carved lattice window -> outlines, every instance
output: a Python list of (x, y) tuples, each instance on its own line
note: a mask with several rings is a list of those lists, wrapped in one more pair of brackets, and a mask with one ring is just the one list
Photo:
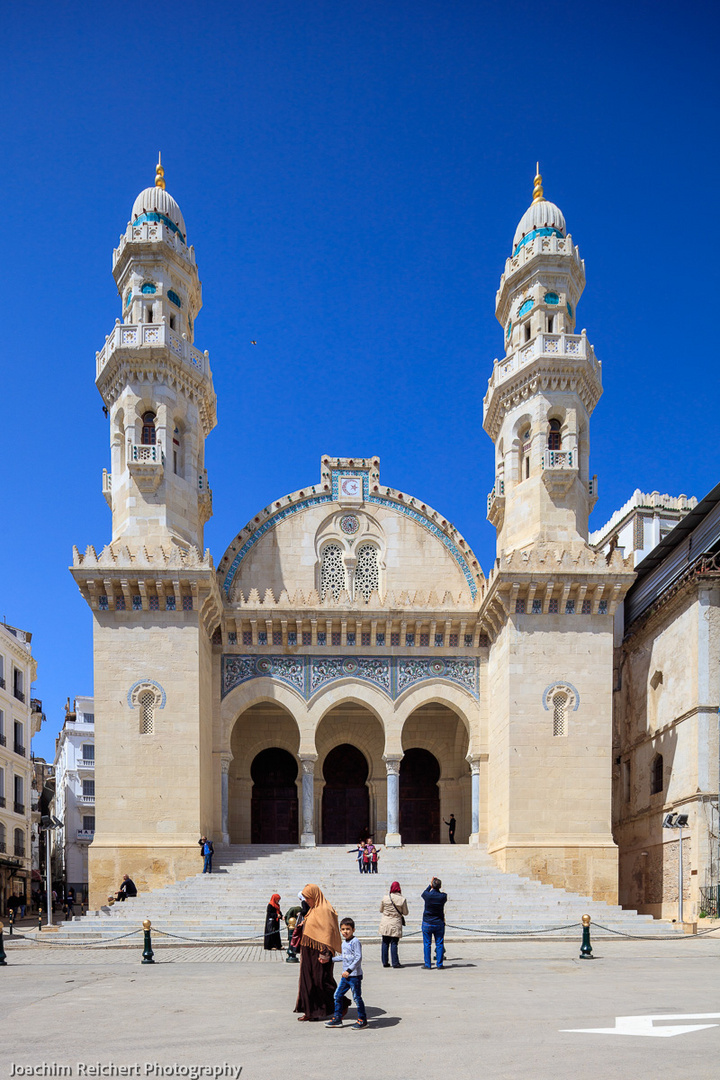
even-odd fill
[(566, 720), (568, 699), (566, 694), (562, 693), (556, 693), (553, 698), (553, 736), (565, 736), (567, 733), (567, 718)]
[(363, 544), (358, 551), (355, 573), (355, 587), (356, 595), (362, 595), (367, 603), (373, 591), (380, 592), (379, 570), (377, 549), (371, 544)]
[(322, 600), (329, 591), (337, 601), (341, 592), (346, 588), (345, 568), (342, 556), (342, 549), (336, 542), (326, 545), (322, 556), (321, 573), (321, 586), (320, 590)]
[(140, 734), (149, 734), (153, 733), (154, 727), (154, 717), (155, 695), (152, 691), (147, 691), (142, 693), (139, 700), (140, 710)]

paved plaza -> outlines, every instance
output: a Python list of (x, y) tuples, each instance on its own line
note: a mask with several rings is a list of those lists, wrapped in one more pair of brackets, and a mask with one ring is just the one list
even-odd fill
[[(401, 943), (402, 971), (381, 969), (377, 944), (366, 945), (364, 991), (370, 1024), (366, 1031), (351, 1031), (352, 1008), (342, 1030), (327, 1030), (322, 1023), (299, 1024), (293, 1012), (298, 968), (256, 947), (158, 948), (153, 966), (141, 966), (141, 949), (74, 949), (7, 942), (8, 966), (0, 970), (3, 1003), (0, 1080), (24, 1074), (20, 1070), (44, 1065), (69, 1067), (71, 1072), (46, 1071), (45, 1075), (92, 1076), (78, 1066), (140, 1066), (129, 1075), (192, 1078), (191, 1066), (217, 1067), (216, 1075), (251, 1080), (328, 1080), (348, 1075), (399, 1080), (476, 1080), (513, 1080), (526, 1075), (538, 1080), (657, 1080), (706, 1080), (716, 1076), (720, 1057), (720, 1025), (666, 1036), (652, 1033), (668, 1027), (720, 1024), (720, 938), (714, 936), (666, 941), (595, 939), (593, 961), (579, 961), (579, 941), (485, 941), (450, 945), (445, 971), (423, 970), (419, 942)], [(631, 1034), (572, 1032), (563, 1029), (616, 1028), (616, 1017), (634, 1017), (618, 1024)]]

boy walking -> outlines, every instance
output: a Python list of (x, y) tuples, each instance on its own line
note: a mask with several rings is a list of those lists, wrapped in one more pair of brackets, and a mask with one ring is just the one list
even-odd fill
[(342, 1026), (342, 1000), (349, 988), (357, 1009), (357, 1020), (352, 1029), (362, 1029), (368, 1026), (365, 1007), (361, 993), (361, 987), (363, 974), (361, 965), (362, 957), (362, 946), (358, 939), (354, 937), (355, 922), (350, 918), (344, 918), (340, 923), (340, 929), (343, 940), (342, 953), (333, 958), (335, 962), (342, 962), (341, 979), (334, 996), (335, 1008), (334, 1018), (324, 1026), (331, 1028)]

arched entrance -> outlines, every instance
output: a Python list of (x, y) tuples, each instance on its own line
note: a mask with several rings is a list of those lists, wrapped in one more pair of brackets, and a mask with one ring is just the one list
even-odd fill
[(369, 794), (366, 782), (368, 777), (368, 764), (362, 752), (352, 745), (345, 743), (334, 748), (328, 753), (323, 766), (324, 786), (322, 800), (322, 836), (324, 844), (343, 844), (356, 842), (361, 831), (369, 825)]
[(419, 748), (406, 749), (400, 765), (399, 788), (400, 818), (400, 831), (404, 843), (440, 843), (440, 801), (438, 783), (440, 776), (440, 766), (435, 756), (427, 750)]
[(250, 772), (253, 782), (251, 802), (251, 842), (267, 844), (298, 844), (298, 806), (296, 782), (298, 767), (296, 759), (287, 751), (273, 746), (258, 753), (252, 763)]

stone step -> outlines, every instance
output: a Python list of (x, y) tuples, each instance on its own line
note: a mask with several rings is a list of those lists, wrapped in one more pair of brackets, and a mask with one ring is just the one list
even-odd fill
[[(281, 892), (283, 909), (291, 906), (299, 888), (309, 881), (318, 883), (340, 914), (352, 913), (360, 936), (367, 940), (377, 937), (380, 899), (394, 878), (400, 881), (410, 908), (406, 934), (420, 928), (421, 894), (432, 874), (442, 878), (450, 897), (447, 910), (448, 926), (539, 932), (544, 927), (573, 924), (569, 936), (578, 935), (581, 916), (588, 912), (594, 923), (618, 930), (651, 936), (672, 933), (674, 926), (532, 880), (499, 871), (485, 849), (458, 845), (413, 845), (382, 851), (379, 874), (359, 875), (354, 859), (341, 846), (307, 849), (249, 845), (217, 848), (211, 876), (199, 873), (187, 879), (61, 925), (57, 935), (61, 940), (103, 941), (138, 928), (144, 918), (150, 918), (156, 930), (200, 940), (228, 940), (262, 935), (267, 901), (273, 892)], [(448, 935), (462, 936), (465, 931), (449, 929)]]

